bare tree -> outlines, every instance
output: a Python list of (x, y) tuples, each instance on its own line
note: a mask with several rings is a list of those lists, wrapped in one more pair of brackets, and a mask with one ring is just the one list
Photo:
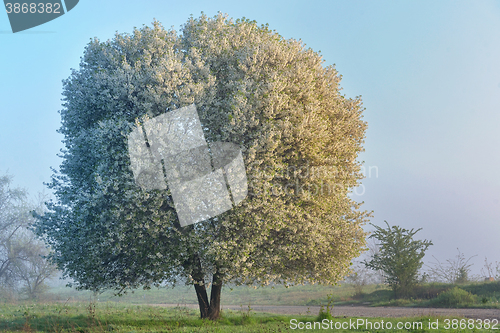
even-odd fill
[[(374, 238), (369, 238), (366, 245), (368, 249), (366, 253), (368, 256), (368, 258), (372, 258), (380, 253), (380, 246)], [(373, 283), (378, 285), (386, 283), (385, 282), (385, 277), (383, 271), (379, 270), (371, 270), (370, 281), (370, 283)]]
[(363, 294), (363, 287), (371, 283), (372, 283), (375, 272), (366, 267), (365, 265), (359, 262), (354, 262), (351, 268), (353, 272), (345, 278), (345, 282), (352, 285), (355, 290), (355, 296), (359, 296)]
[(41, 213), (43, 197), (40, 198), (37, 205), (27, 202), (27, 191), (17, 188), (11, 188), (12, 176), (0, 176), (0, 284), (4, 290), (20, 291), (32, 298), (41, 293), (44, 288), (44, 281), (55, 273), (55, 267), (49, 263), (45, 257), (49, 251), (41, 240), (37, 239), (29, 227), (34, 220), (31, 211), (36, 210)]
[(28, 227), (28, 211), (25, 206), (26, 191), (18, 188), (13, 189), (9, 186), (13, 178), (7, 175), (0, 177), (0, 283), (7, 285), (12, 285), (13, 281), (13, 273), (14, 263), (21, 258), (21, 253), (16, 241), (16, 234), (19, 230)]
[(500, 278), (500, 262), (496, 261), (495, 263), (491, 262), (488, 262), (487, 258), (485, 258), (485, 262), (483, 268), (481, 268), (481, 274), (485, 279), (486, 280), (492, 280), (490, 279), (499, 280)]
[(351, 267), (352, 273), (345, 277), (344, 282), (350, 284), (354, 287), (355, 291), (355, 295), (358, 296), (362, 294), (364, 286), (371, 284), (375, 284), (379, 285), (385, 283), (385, 279), (384, 275), (382, 271), (377, 271), (367, 268), (365, 264), (363, 264), (363, 260), (371, 258), (378, 254), (380, 250), (379, 246), (375, 240), (369, 237), (366, 242), (366, 250), (357, 260), (353, 260)]
[(440, 262), (434, 255), (433, 258), (437, 261), (430, 264), (433, 266), (429, 266), (429, 276), (435, 280), (454, 284), (456, 283), (461, 284), (472, 280), (470, 275), (472, 263), (469, 263), (471, 259), (478, 255), (470, 256), (467, 260), (465, 256), (457, 247), (458, 253), (453, 259), (449, 259), (444, 262)]
[(21, 239), (22, 255), (23, 259), (16, 262), (14, 266), (14, 275), (17, 281), (21, 286), (20, 291), (25, 294), (30, 298), (36, 298), (47, 289), (46, 280), (54, 276), (57, 270), (55, 266), (46, 259), (46, 257), (50, 252), (43, 242), (30, 233)]

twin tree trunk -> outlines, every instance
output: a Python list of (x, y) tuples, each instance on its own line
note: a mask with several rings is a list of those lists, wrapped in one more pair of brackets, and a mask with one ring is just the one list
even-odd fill
[[(190, 255), (188, 260), (185, 261), (183, 267), (189, 272), (190, 270), (192, 278), (195, 282), (195, 289), (199, 305), (201, 319), (206, 318), (212, 320), (216, 320), (220, 318), (220, 302), (223, 278), (217, 269), (213, 276), (210, 299), (209, 301), (205, 282), (205, 278), (202, 267), (200, 258), (197, 252), (195, 252)], [(178, 221), (174, 224), (181, 233), (186, 233), (193, 230), (193, 224), (182, 228)], [(170, 206), (165, 209), (172, 209)]]
[(202, 271), (201, 263), (197, 255), (194, 259), (195, 263), (193, 271), (192, 276), (195, 282), (194, 286), (196, 293), (199, 305), (200, 313), (200, 318), (207, 318), (211, 320), (216, 320), (220, 318), (220, 302), (222, 286), (222, 279), (221, 275), (217, 271), (213, 276), (212, 286), (211, 288), (210, 301), (209, 301), (206, 287), (204, 279), (204, 275)]

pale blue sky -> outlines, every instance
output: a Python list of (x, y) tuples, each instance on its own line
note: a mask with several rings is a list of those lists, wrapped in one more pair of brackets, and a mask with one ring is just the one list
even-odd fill
[(55, 132), (60, 125), (61, 80), (69, 76), (71, 68), (77, 68), (85, 46), (91, 38), (110, 39), (116, 31), (127, 32), (157, 19), (165, 26), (179, 28), (192, 14), (197, 18), (202, 10), (210, 17), (221, 11), (235, 18), (246, 17), (261, 23), (267, 23), (286, 38), (302, 39), (308, 46), (322, 53), (326, 64), (334, 64), (343, 76), (343, 92), (350, 98), (361, 94), (366, 108), (365, 119), (369, 125), (364, 153), (361, 158), (373, 172), (364, 182), (364, 194), (355, 198), (365, 201), (365, 209), (374, 210), (374, 223), (382, 226), (383, 220), (408, 228), (424, 228), (417, 236), (434, 240), (429, 252), (443, 261), (456, 255), (457, 247), (468, 256), (478, 254), (473, 269), (478, 272), (486, 255), (490, 261), (500, 260), (500, 158), (497, 152), (500, 142), (500, 1), (297, 1), (258, 1), (239, 3), (232, 1), (106, 1), (82, 0), (72, 11), (53, 21), (21, 33), (12, 34), (6, 14), (0, 15), (0, 175), (6, 171), (15, 176), (15, 184), (26, 188), (33, 194), (43, 189), (51, 174), (50, 167), (58, 167), (60, 160), (56, 155), (61, 147), (61, 136)]

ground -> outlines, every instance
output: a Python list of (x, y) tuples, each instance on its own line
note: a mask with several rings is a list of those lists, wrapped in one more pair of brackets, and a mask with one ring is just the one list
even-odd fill
[[(390, 307), (347, 306), (333, 306), (331, 313), (334, 316), (361, 317), (405, 317), (428, 316), (440, 316), (447, 317), (462, 316), (467, 318), (482, 319), (498, 319), (500, 322), (500, 309), (469, 309), (431, 308)], [(254, 311), (290, 315), (317, 315), (322, 307), (316, 306), (278, 306), (256, 305), (250, 307), (250, 311)], [(221, 307), (224, 309), (248, 311), (248, 306), (241, 306), (230, 305)], [(176, 307), (180, 304), (149, 304), (152, 305), (166, 307)], [(198, 308), (198, 304), (184, 304), (185, 307), (196, 309)]]

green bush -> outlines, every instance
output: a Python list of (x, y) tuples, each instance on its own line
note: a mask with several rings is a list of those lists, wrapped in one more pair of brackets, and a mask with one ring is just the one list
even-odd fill
[(325, 319), (332, 320), (333, 318), (333, 317), (329, 312), (324, 310), (325, 309), (321, 309), (321, 310), (315, 320), (315, 321), (320, 322)]
[(432, 299), (436, 298), (439, 294), (449, 289), (449, 285), (440, 283), (432, 283), (428, 284), (423, 284), (416, 286), (413, 293), (413, 297), (417, 299)]
[(470, 293), (475, 294), (481, 296), (488, 296), (500, 293), (500, 281), (497, 281), (493, 282), (488, 282), (471, 284), (466, 286), (462, 286), (462, 290), (463, 289), (470, 292)]
[(434, 306), (449, 307), (466, 307), (475, 303), (477, 297), (469, 292), (457, 287), (448, 290), (441, 293), (429, 303)]

